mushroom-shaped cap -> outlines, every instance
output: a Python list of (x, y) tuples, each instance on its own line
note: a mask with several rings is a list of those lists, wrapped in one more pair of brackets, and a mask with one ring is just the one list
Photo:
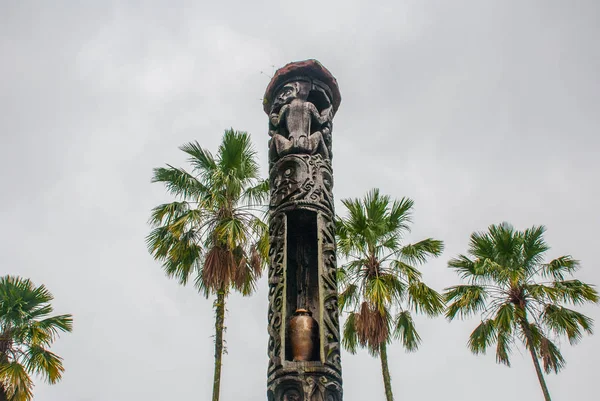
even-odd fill
[(276, 92), (281, 85), (295, 77), (309, 77), (320, 81), (327, 85), (331, 91), (333, 110), (335, 114), (341, 102), (341, 96), (337, 82), (333, 76), (321, 63), (314, 59), (311, 59), (302, 61), (292, 62), (277, 70), (270, 82), (266, 90), (263, 101), (263, 106), (265, 113), (269, 114)]

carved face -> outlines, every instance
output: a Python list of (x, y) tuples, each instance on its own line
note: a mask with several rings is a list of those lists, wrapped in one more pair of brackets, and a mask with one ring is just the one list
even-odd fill
[(277, 205), (296, 195), (308, 192), (310, 188), (302, 189), (310, 179), (309, 172), (309, 168), (303, 158), (292, 156), (278, 164), (277, 168), (272, 169), (270, 178), (271, 188), (271, 205)]
[(298, 96), (299, 88), (298, 83), (294, 82), (295, 83), (289, 83), (284, 86), (281, 91), (277, 97), (276, 102), (281, 105), (286, 104)]

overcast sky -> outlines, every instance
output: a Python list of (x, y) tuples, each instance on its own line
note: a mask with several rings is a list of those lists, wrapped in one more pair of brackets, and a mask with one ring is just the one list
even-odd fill
[[(55, 312), (74, 314), (74, 332), (57, 340), (54, 350), (64, 357), (65, 376), (58, 385), (48, 386), (36, 380), (35, 401), (146, 401), (211, 399), (213, 371), (213, 302), (165, 277), (160, 267), (147, 253), (144, 241), (150, 208), (170, 199), (159, 184), (150, 184), (152, 168), (166, 164), (186, 165), (178, 145), (195, 140), (214, 151), (227, 127), (250, 132), (266, 177), (268, 128), (261, 100), (274, 69), (294, 60), (317, 58), (337, 77), (343, 97), (333, 130), (335, 189), (338, 213), (343, 213), (341, 198), (360, 196), (373, 186), (394, 197), (408, 196), (416, 201), (411, 242), (430, 236), (446, 241), (445, 254), (422, 269), (429, 284), (439, 290), (458, 283), (458, 277), (446, 267), (447, 260), (466, 250), (470, 233), (507, 220), (521, 230), (535, 224), (547, 225), (548, 258), (569, 253), (583, 262), (578, 278), (600, 285), (598, 250), (600, 159), (600, 2), (591, 1), (298, 1), (83, 2), (3, 0), (0, 9), (0, 274), (17, 274), (47, 285), (55, 296)], [(513, 354), (513, 368), (497, 365), (493, 354), (474, 357), (466, 347), (467, 336), (478, 323), (477, 319), (454, 323), (421, 317), (416, 320), (424, 343), (417, 353), (407, 354), (397, 342), (389, 348), (392, 382), (397, 400), (497, 401), (543, 399), (531, 360), (522, 348)], [(221, 400), (266, 400), (267, 337), (267, 282), (263, 279), (254, 298), (229, 298)], [(600, 337), (587, 335), (577, 347), (561, 342), (568, 367), (560, 374), (547, 377), (553, 400), (596, 399), (598, 392), (597, 362), (600, 355)], [(384, 400), (380, 363), (363, 350), (356, 355), (342, 354), (345, 401)], [(588, 307), (583, 310), (598, 321), (600, 308)]]

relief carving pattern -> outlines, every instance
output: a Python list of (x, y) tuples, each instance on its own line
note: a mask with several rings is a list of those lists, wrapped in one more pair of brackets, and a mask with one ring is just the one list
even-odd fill
[[(335, 79), (315, 60), (288, 64), (276, 72), (265, 94), (265, 111), (269, 117), (269, 158), (271, 194), (269, 231), (270, 235), (269, 267), (268, 352), (268, 401), (342, 401), (342, 389), (337, 288), (336, 279), (336, 260), (333, 188), (333, 174), (331, 165), (332, 121), (340, 102), (340, 96)], [(317, 266), (308, 266), (319, 271), (318, 297), (321, 301), (321, 310), (314, 316), (319, 322), (323, 342), (319, 360), (299, 361), (286, 359), (284, 343), (286, 339), (284, 332), (292, 311), (286, 311), (286, 286), (288, 219), (286, 213), (300, 210), (310, 211), (316, 219), (317, 234), (313, 249), (319, 249)]]
[(321, 218), (323, 223), (322, 238), (322, 256), (324, 264), (323, 274), (322, 278), (323, 282), (324, 307), (325, 311), (324, 315), (325, 345), (325, 360), (332, 368), (341, 373), (340, 346), (339, 320), (338, 311), (337, 283), (336, 274), (337, 266), (335, 246), (335, 225), (332, 218), (322, 213)]
[(271, 375), (272, 371), (281, 365), (281, 348), (282, 310), (284, 302), (284, 282), (285, 222), (285, 214), (281, 213), (271, 217), (269, 228), (270, 239), (269, 258), (269, 271), (268, 275), (269, 291), (268, 330), (269, 335), (268, 352), (269, 360), (268, 375)]

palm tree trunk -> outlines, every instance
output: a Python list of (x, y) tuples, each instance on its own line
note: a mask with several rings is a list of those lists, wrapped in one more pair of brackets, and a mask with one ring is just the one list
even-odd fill
[(544, 395), (545, 401), (551, 401), (550, 394), (545, 381), (541, 367), (534, 348), (533, 342), (533, 338), (531, 332), (529, 328), (529, 324), (526, 318), (523, 318), (522, 327), (526, 337), (527, 341), (527, 347), (530, 352), (540, 385), (542, 389)]
[[(8, 349), (8, 343), (6, 339), (8, 338), (8, 335), (4, 333), (0, 333), (0, 363), (5, 363), (9, 360), (6, 354), (6, 350)], [(1, 381), (0, 384), (0, 401), (8, 401), (6, 390)]]
[(225, 290), (220, 290), (217, 294), (217, 299), (215, 303), (215, 309), (216, 313), (215, 322), (215, 365), (214, 370), (213, 393), (212, 401), (219, 401), (220, 389), (221, 372), (223, 348), (223, 334), (224, 326), (225, 304)]
[(393, 397), (391, 385), (391, 381), (388, 364), (387, 354), (387, 350), (385, 342), (380, 344), (380, 357), (383, 377), (385, 392), (387, 401), (393, 401)]

